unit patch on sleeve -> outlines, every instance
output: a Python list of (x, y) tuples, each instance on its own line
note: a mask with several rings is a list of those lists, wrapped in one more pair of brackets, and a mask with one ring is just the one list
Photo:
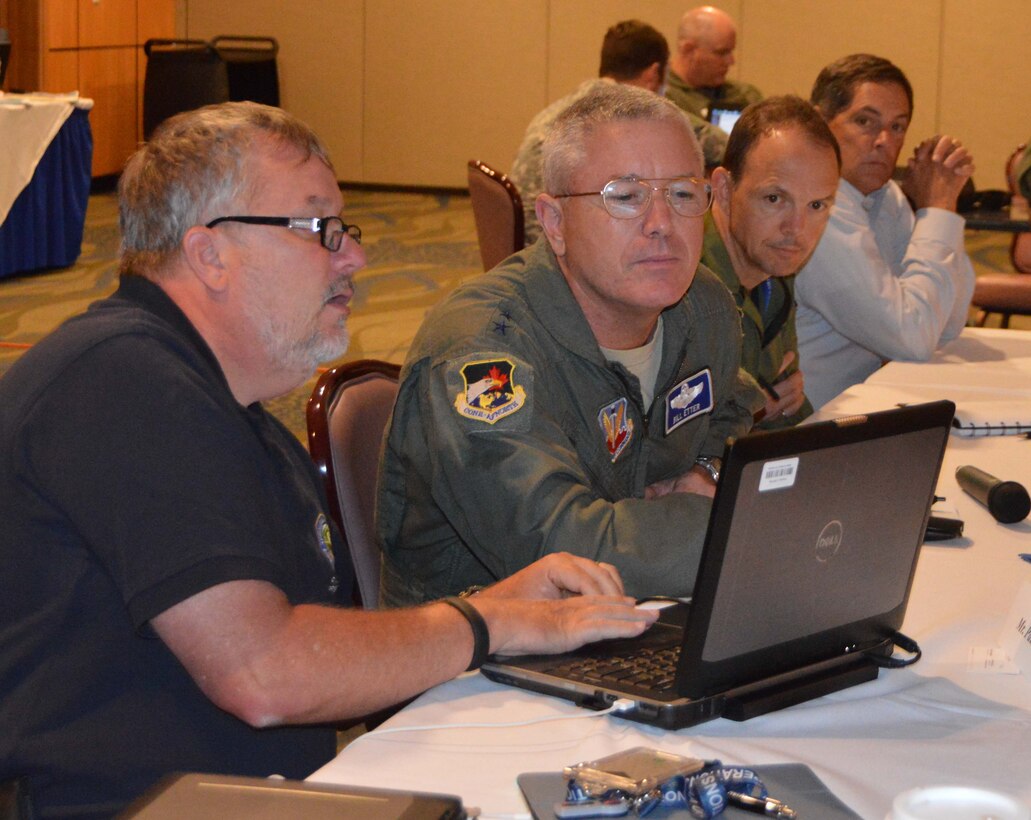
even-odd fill
[(711, 376), (710, 370), (706, 368), (680, 382), (667, 392), (665, 404), (665, 434), (669, 435), (672, 431), (693, 418), (711, 412), (714, 406)]
[(633, 435), (634, 423), (627, 413), (628, 403), (626, 398), (622, 397), (602, 408), (598, 416), (598, 421), (605, 436), (606, 446), (613, 464), (629, 443)]
[(507, 359), (486, 360), (466, 363), (460, 370), (464, 385), (455, 397), (454, 406), (458, 413), (467, 418), (491, 424), (518, 411), (526, 403), (526, 395), (523, 387), (514, 382), (515, 365)]
[(326, 516), (321, 512), (317, 517), (315, 523), (315, 533), (316, 539), (320, 552), (329, 564), (330, 568), (334, 570), (333, 574), (330, 580), (328, 588), (331, 595), (335, 594), (339, 586), (339, 582), (335, 574), (335, 559), (332, 547), (331, 530)]

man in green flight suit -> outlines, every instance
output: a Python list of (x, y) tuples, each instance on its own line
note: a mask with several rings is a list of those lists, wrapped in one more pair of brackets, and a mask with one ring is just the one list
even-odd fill
[(699, 266), (705, 212), (712, 197), (694, 131), (677, 107), (647, 90), (607, 82), (565, 110), (543, 144), (544, 189), (535, 206), (545, 236), (491, 271), (460, 286), (428, 314), (408, 353), (381, 461), (376, 509), (377, 533), (383, 547), (382, 600), (388, 606), (417, 603), (503, 578), (547, 553), (562, 550), (617, 566), (631, 596), (692, 594), (725, 440), (747, 433), (764, 400), (752, 381), (740, 375), (740, 318), (731, 295), (713, 274)]
[(725, 107), (742, 108), (763, 98), (761, 92), (753, 85), (727, 80), (726, 75), (735, 61), (736, 29), (734, 22), (725, 12), (711, 6), (703, 6), (686, 11), (679, 24), (676, 49), (671, 57), (667, 80), (666, 96), (684, 110), (705, 119), (711, 106), (719, 104)]
[(723, 165), (713, 171), (714, 203), (706, 223), (701, 263), (717, 274), (731, 291), (741, 311), (743, 331), (742, 367), (757, 380), (766, 393), (765, 413), (759, 426), (769, 428), (791, 426), (814, 412), (805, 394), (803, 374), (798, 367), (798, 349), (794, 322), (793, 275), (805, 264), (823, 234), (835, 196), (840, 168), (840, 154), (837, 141), (813, 105), (795, 96), (773, 97), (748, 107), (732, 131)]

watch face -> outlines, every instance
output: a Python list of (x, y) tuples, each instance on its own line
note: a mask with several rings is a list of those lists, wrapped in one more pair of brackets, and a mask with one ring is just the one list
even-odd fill
[(706, 470), (714, 482), (718, 482), (720, 473), (721, 463), (718, 458), (702, 457), (696, 460), (696, 464)]

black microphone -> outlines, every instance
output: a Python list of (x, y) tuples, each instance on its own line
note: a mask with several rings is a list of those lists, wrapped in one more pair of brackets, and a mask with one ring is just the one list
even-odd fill
[(1031, 497), (1022, 485), (1014, 481), (1003, 481), (975, 467), (968, 465), (959, 467), (956, 471), (956, 479), (961, 489), (985, 506), (997, 521), (1008, 524), (1019, 522), (1026, 518), (1031, 510)]

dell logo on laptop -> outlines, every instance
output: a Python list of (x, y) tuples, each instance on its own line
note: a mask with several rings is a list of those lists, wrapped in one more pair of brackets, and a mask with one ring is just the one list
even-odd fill
[(843, 528), (841, 522), (837, 520), (833, 520), (826, 525), (821, 532), (816, 542), (815, 555), (820, 562), (826, 562), (835, 555), (841, 544), (843, 536)]

